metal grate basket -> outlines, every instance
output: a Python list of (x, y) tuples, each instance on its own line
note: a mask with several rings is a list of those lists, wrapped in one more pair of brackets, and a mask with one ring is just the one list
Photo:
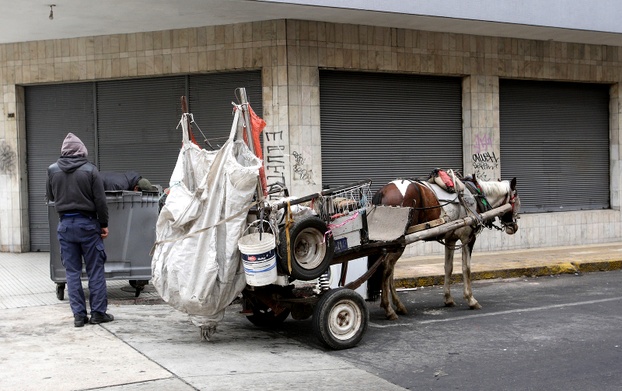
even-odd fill
[(314, 200), (313, 207), (317, 214), (325, 221), (330, 221), (334, 219), (348, 214), (352, 211), (358, 210), (370, 206), (372, 202), (371, 186), (372, 180), (360, 182), (339, 188)]

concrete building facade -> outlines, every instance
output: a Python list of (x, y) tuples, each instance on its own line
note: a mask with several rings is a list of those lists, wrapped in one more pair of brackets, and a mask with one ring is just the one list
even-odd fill
[[(501, 178), (501, 165), (478, 165), (474, 155), (484, 152), (501, 157), (500, 80), (508, 79), (603, 84), (609, 90), (609, 184), (609, 207), (604, 209), (522, 214), (518, 234), (510, 236), (493, 231), (483, 231), (475, 250), (496, 250), (610, 242), (622, 239), (621, 189), (622, 81), (622, 46), (504, 37), (296, 19), (292, 18), (154, 31), (41, 40), (0, 44), (0, 199), (0, 251), (19, 252), (30, 251), (28, 167), (24, 87), (34, 85), (250, 70), (261, 70), (263, 115), (268, 125), (264, 140), (265, 165), (268, 177), (284, 179), (292, 194), (305, 195), (320, 190), (322, 181), (320, 70), (338, 70), (412, 75), (434, 75), (458, 77), (462, 79), (462, 139), (463, 169), (486, 178)], [(434, 243), (417, 243), (409, 248), (408, 255), (441, 253), (442, 247)], [(518, 178), (519, 194), (521, 183), (530, 178)]]

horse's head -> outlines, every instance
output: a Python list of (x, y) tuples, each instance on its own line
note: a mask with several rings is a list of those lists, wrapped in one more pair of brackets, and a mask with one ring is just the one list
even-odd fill
[(504, 203), (509, 203), (513, 206), (511, 210), (500, 217), (501, 224), (504, 228), (506, 233), (511, 235), (515, 233), (518, 229), (518, 225), (517, 220), (519, 219), (520, 205), (520, 199), (518, 193), (516, 189), (516, 178), (513, 178), (509, 183), (509, 190), (506, 197), (507, 197)]
[(518, 225), (517, 221), (519, 217), (520, 207), (520, 199), (516, 187), (516, 178), (514, 178), (510, 181), (485, 181), (477, 180), (474, 175), (470, 180), (476, 183), (482, 190), (493, 209), (506, 204), (511, 204), (512, 208), (510, 211), (500, 216), (500, 221), (506, 233), (512, 235), (518, 230)]

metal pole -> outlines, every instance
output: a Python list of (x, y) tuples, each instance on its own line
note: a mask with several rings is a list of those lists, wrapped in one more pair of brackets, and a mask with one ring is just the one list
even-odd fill
[[(245, 88), (241, 87), (242, 88), (238, 88), (240, 100), (244, 123), (246, 128), (246, 134), (248, 142), (249, 149), (254, 153), (255, 152), (252, 134), (252, 128), (250, 118), (250, 112), (248, 103), (248, 99)], [(256, 193), (257, 200), (263, 203), (264, 199), (264, 195), (260, 178), (257, 182)]]
[[(469, 216), (465, 218), (448, 222), (442, 225), (407, 235), (404, 238), (404, 243), (407, 245), (417, 241), (437, 236), (474, 223), (478, 220), (473, 216)], [(504, 205), (481, 214), (480, 216), (483, 221), (489, 220), (493, 218), (504, 214), (512, 210), (512, 204), (506, 204)]]

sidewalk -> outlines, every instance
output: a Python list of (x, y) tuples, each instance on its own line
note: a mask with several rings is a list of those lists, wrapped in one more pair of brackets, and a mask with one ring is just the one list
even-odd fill
[[(560, 274), (569, 274), (622, 269), (622, 242), (579, 246), (554, 247), (523, 250), (492, 252), (473, 252), (471, 262), (472, 280), (540, 276)], [(396, 287), (409, 288), (420, 286), (442, 285), (444, 278), (444, 256), (420, 257), (401, 259), (397, 262), (394, 276)], [(460, 251), (455, 251), (452, 281), (460, 281), (462, 273), (461, 255)]]
[[(137, 299), (127, 281), (108, 281), (109, 311), (116, 317), (114, 322), (75, 328), (67, 300), (59, 301), (56, 296), (55, 285), (49, 278), (49, 253), (28, 253), (22, 254), (0, 253), (0, 364), (0, 390), (142, 390), (165, 389), (170, 391), (203, 390), (291, 390), (303, 384), (308, 389), (358, 391), (361, 383), (372, 389), (402, 390), (397, 386), (326, 353), (321, 348), (308, 346), (268, 331), (258, 329), (241, 316), (239, 306), (231, 305), (211, 342), (201, 341), (198, 328), (190, 323), (187, 316), (162, 302), (152, 286), (148, 285)], [(473, 279), (537, 276), (565, 273), (579, 273), (622, 268), (622, 242), (598, 245), (497, 252), (474, 252), (472, 261)], [(397, 286), (405, 287), (443, 284), (443, 258), (438, 256), (403, 259), (398, 262), (395, 274)], [(461, 273), (460, 255), (456, 253), (454, 275)]]

